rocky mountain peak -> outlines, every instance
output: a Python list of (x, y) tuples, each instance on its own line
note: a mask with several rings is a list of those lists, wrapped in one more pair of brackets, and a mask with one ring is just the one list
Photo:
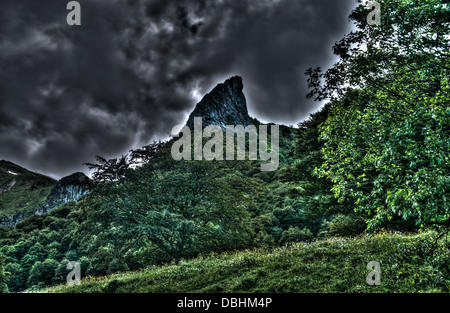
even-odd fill
[(78, 172), (65, 177), (64, 177), (58, 181), (56, 185), (51, 191), (45, 202), (44, 206), (34, 213), (39, 214), (45, 213), (62, 205), (71, 201), (77, 201), (83, 196), (89, 193), (91, 185), (91, 181), (84, 173)]
[(80, 172), (76, 172), (68, 176), (61, 178), (59, 182), (58, 181), (58, 185), (63, 185), (61, 186), (68, 185), (80, 185), (89, 184), (90, 180), (85, 174)]
[(243, 85), (242, 78), (238, 76), (235, 76), (228, 79), (223, 83), (218, 84), (210, 93), (206, 94), (200, 102), (196, 106), (194, 110), (190, 115), (186, 124), (192, 131), (194, 128), (194, 117), (202, 117), (203, 127), (210, 125), (218, 125), (223, 129), (225, 129), (226, 125), (240, 125), (247, 126), (250, 124), (254, 123), (254, 119), (249, 116), (245, 97), (243, 91)]

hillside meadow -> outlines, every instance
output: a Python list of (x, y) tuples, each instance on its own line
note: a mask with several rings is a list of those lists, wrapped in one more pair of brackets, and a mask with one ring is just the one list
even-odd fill
[[(262, 248), (218, 254), (213, 253), (190, 260), (181, 260), (175, 263), (156, 266), (141, 270), (98, 277), (83, 277), (80, 285), (61, 285), (34, 291), (49, 293), (232, 293), (373, 293), (449, 292), (450, 287), (449, 274), (450, 252), (442, 240), (436, 247), (434, 243), (435, 233), (427, 232), (408, 234), (382, 232), (373, 236), (361, 236), (353, 238), (331, 238), (310, 243), (297, 243), (273, 249)], [(378, 261), (381, 265), (381, 284), (372, 286), (367, 284), (366, 279), (370, 272), (366, 266), (371, 261)]]

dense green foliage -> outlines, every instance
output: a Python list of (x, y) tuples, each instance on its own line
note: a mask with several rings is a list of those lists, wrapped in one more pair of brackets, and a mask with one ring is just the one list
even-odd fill
[(449, 168), (450, 134), (449, 44), (449, 8), (446, 1), (400, 1), (386, 0), (381, 2), (383, 9), (381, 24), (371, 26), (366, 23), (367, 9), (362, 5), (350, 15), (359, 29), (344, 37), (335, 47), (335, 53), (340, 56), (340, 61), (322, 75), (319, 70), (310, 70), (310, 85), (313, 89), (310, 96), (331, 101), (330, 116), (320, 129), (320, 135), (324, 143), (323, 155), (324, 162), (317, 172), (321, 177), (326, 177), (333, 182), (333, 191), (340, 200), (352, 200), (359, 211), (371, 215), (369, 225), (374, 228), (398, 215), (405, 220), (412, 220), (418, 225), (449, 225), (450, 213), (447, 195), (450, 194)]
[(315, 113), (311, 114), (309, 119), (299, 124), (299, 130), (295, 144), (291, 151), (291, 154), (295, 161), (291, 166), (284, 168), (280, 179), (285, 182), (290, 182), (294, 188), (291, 192), (290, 197), (300, 200), (308, 220), (314, 221), (321, 226), (316, 232), (321, 235), (355, 235), (365, 231), (365, 223), (361, 216), (354, 213), (352, 204), (347, 200), (340, 204), (331, 190), (333, 186), (330, 180), (319, 177), (314, 173), (315, 169), (321, 166), (323, 162), (323, 144), (319, 139), (319, 127), (327, 120), (331, 106), (327, 105)]
[[(92, 279), (72, 288), (59, 287), (51, 291), (151, 291), (155, 292), (222, 291), (314, 292), (318, 291), (361, 292), (373, 291), (390, 292), (449, 291), (449, 250), (434, 232), (411, 235), (388, 235), (360, 236), (364, 231), (377, 233), (381, 228), (416, 232), (419, 228), (440, 227), (446, 234), (450, 222), (449, 139), (450, 108), (448, 43), (449, 39), (448, 5), (438, 0), (380, 1), (383, 13), (380, 25), (367, 25), (368, 8), (361, 4), (350, 16), (358, 28), (335, 45), (334, 52), (341, 59), (324, 74), (320, 69), (308, 69), (310, 97), (329, 102), (296, 128), (280, 127), (280, 168), (275, 172), (261, 172), (259, 161), (174, 161), (170, 155), (171, 141), (154, 143), (116, 159), (107, 160), (98, 156), (98, 164), (87, 164), (93, 171), (94, 186), (91, 192), (77, 203), (72, 202), (45, 214), (28, 218), (14, 226), (0, 229), (0, 288), (12, 291), (32, 290), (65, 282), (69, 260), (81, 263), (82, 276), (113, 275), (104, 279)], [(45, 192), (45, 181), (31, 186), (25, 195), (11, 193), (9, 197), (1, 197), (4, 207), (25, 201), (38, 210), (33, 192)], [(366, 265), (371, 260), (381, 261), (383, 268), (383, 284), (374, 288), (365, 285)], [(12, 180), (12, 174), (0, 171), (0, 184)], [(114, 275), (126, 271), (137, 271), (127, 275)], [(151, 271), (138, 270), (151, 266)]]
[[(77, 203), (73, 202), (44, 214), (26, 219), (15, 226), (0, 228), (0, 250), (6, 257), (6, 268), (13, 275), (8, 285), (11, 291), (30, 290), (64, 282), (68, 272), (65, 267), (69, 261), (78, 261), (81, 265), (82, 275), (104, 275), (127, 270), (133, 270), (182, 258), (193, 257), (200, 254), (274, 245), (314, 238), (308, 227), (311, 223), (304, 217), (298, 201), (287, 198), (290, 189), (279, 181), (279, 172), (260, 172), (260, 161), (174, 161), (170, 155), (170, 143), (155, 143), (117, 159), (107, 160), (98, 157), (99, 164), (90, 164), (95, 170), (95, 182), (92, 192)], [(290, 160), (288, 153), (295, 138), (295, 130), (287, 127), (280, 127), (280, 168), (284, 167)], [(139, 160), (147, 160), (145, 164), (135, 167)]]
[(0, 252), (0, 293), (6, 293), (9, 291), (8, 288), (7, 283), (9, 279), (9, 277), (8, 277), (10, 273), (6, 272), (4, 268), (5, 258)]
[[(10, 291), (19, 291), (36, 285), (41, 287), (48, 284), (61, 283), (65, 280), (67, 273), (66, 266), (69, 260), (80, 260), (79, 248), (71, 246), (72, 239), (81, 220), (78, 208), (74, 202), (73, 202), (45, 214), (33, 216), (19, 223), (14, 227), (9, 226), (0, 228), (0, 254), (5, 255), (5, 270), (10, 273), (8, 285)], [(57, 263), (61, 263), (61, 268), (54, 266)]]

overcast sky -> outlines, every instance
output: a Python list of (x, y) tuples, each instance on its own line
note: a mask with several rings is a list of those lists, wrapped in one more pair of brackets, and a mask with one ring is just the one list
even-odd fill
[(81, 26), (69, 26), (66, 22), (68, 0), (1, 0), (0, 5), (0, 158), (11, 161), (29, 169), (58, 178), (77, 171), (88, 172), (83, 162), (93, 162), (96, 154), (107, 158), (119, 156), (159, 138), (166, 138), (173, 126), (184, 123), (198, 101), (217, 84), (234, 75), (242, 76), (250, 114), (264, 122), (296, 124), (318, 109), (319, 104), (305, 99), (307, 92), (305, 70), (311, 67), (329, 67), (335, 59), (332, 54), (331, 46), (352, 28), (347, 18), (357, 1), (351, 0), (209, 0), (187, 1), (150, 0), (81, 0)]

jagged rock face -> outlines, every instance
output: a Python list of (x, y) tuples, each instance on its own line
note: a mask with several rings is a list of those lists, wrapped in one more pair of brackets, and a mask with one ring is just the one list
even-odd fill
[(12, 217), (4, 217), (0, 219), (0, 227), (5, 226), (13, 226), (23, 220), (23, 215), (20, 214), (20, 215)]
[(249, 116), (245, 97), (243, 93), (243, 85), (242, 78), (238, 76), (235, 76), (218, 85), (199, 102), (190, 116), (186, 124), (192, 131), (194, 128), (194, 117), (202, 117), (203, 127), (211, 125), (219, 125), (224, 131), (227, 125), (240, 125), (247, 126), (254, 123), (256, 121)]
[(57, 185), (53, 188), (46, 200), (45, 205), (35, 212), (37, 214), (42, 214), (47, 212), (60, 206), (72, 201), (77, 201), (83, 196), (89, 193), (90, 186), (91, 182), (89, 178), (83, 173), (75, 173), (71, 175), (66, 177), (65, 177), (58, 181)]

